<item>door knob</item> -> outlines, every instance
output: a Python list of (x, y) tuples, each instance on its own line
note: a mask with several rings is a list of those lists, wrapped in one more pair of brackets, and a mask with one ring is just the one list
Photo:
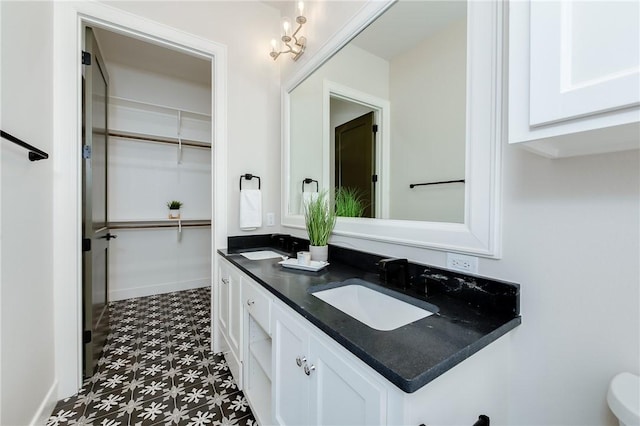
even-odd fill
[(250, 299), (248, 300), (247, 301), (247, 305), (250, 306), (254, 305), (255, 303), (256, 302)]
[(317, 368), (313, 365), (308, 366), (310, 365), (305, 364), (304, 367), (304, 371), (307, 376), (310, 376), (311, 372)]
[(108, 233), (105, 235), (98, 238), (105, 239), (108, 241), (112, 239), (118, 238), (116, 237), (118, 236), (110, 233)]
[(306, 357), (302, 356), (298, 356), (297, 358), (296, 356), (296, 363), (300, 368), (305, 362), (306, 364)]

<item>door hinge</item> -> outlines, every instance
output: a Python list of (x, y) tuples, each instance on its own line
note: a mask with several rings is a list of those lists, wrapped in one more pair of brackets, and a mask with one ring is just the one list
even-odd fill
[(373, 133), (377, 133), (378, 131), (378, 125), (376, 124), (375, 123), (372, 127), (372, 129)]
[(90, 330), (84, 330), (83, 335), (83, 345), (92, 341), (92, 331)]
[(87, 145), (84, 145), (83, 148), (82, 155), (83, 159), (90, 159), (91, 157), (91, 146)]
[(82, 51), (81, 55), (81, 59), (82, 65), (91, 65), (91, 55), (89, 52), (83, 51)]
[(83, 238), (82, 243), (82, 251), (84, 252), (91, 251), (91, 239), (89, 238)]
[(373, 175), (372, 176), (372, 182), (376, 183), (378, 180), (378, 176), (379, 175), (375, 174)]

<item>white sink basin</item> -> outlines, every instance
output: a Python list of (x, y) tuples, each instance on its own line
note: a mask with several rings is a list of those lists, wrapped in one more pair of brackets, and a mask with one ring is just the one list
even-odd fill
[(273, 251), (269, 250), (263, 250), (261, 251), (257, 251), (241, 253), (241, 255), (250, 260), (261, 260), (275, 258), (282, 258), (283, 256)]
[[(433, 312), (376, 290), (360, 284), (347, 284), (339, 287), (313, 292), (313, 295), (343, 312), (374, 329), (384, 331), (390, 331), (424, 318), (437, 312), (437, 307)], [(416, 299), (416, 303), (428, 304)], [(344, 283), (351, 281), (363, 282), (359, 280), (348, 280)]]

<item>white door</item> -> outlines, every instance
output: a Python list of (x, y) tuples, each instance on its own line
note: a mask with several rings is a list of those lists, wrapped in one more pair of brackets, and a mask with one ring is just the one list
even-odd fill
[(383, 386), (368, 376), (367, 372), (362, 372), (353, 366), (353, 361), (347, 361), (315, 338), (311, 338), (310, 345), (311, 356), (309, 366), (305, 372), (309, 371), (311, 382), (310, 401), (310, 424), (321, 425), (378, 425), (386, 423), (386, 392)]
[(299, 323), (296, 319), (279, 308), (274, 306), (272, 321), (272, 342), (273, 346), (272, 375), (272, 411), (275, 424), (292, 426), (297, 425), (309, 425), (309, 389), (310, 377), (305, 374), (303, 369), (308, 358), (308, 333)]

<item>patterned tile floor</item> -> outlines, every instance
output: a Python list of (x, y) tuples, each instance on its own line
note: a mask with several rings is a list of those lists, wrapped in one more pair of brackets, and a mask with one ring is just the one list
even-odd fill
[(109, 306), (111, 324), (103, 355), (99, 360), (95, 374), (85, 381), (79, 394), (59, 402), (47, 422), (47, 426), (68, 425), (99, 425), (103, 426), (150, 425), (241, 425), (254, 426), (256, 422), (242, 392), (237, 389), (222, 355), (210, 352), (210, 291), (207, 287), (198, 289), (113, 302)]

